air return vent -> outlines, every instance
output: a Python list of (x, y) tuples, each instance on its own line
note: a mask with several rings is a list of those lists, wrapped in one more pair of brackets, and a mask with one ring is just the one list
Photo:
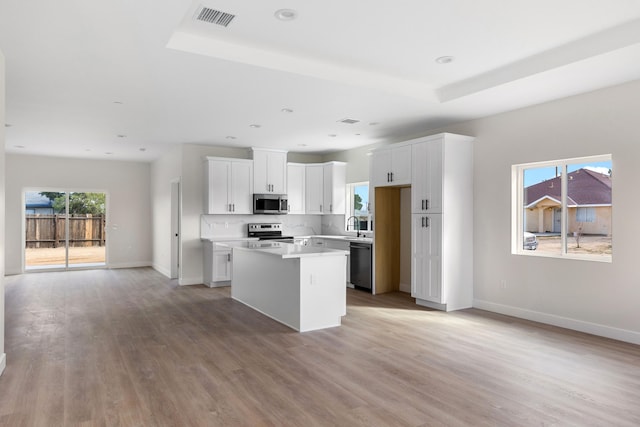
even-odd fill
[(347, 124), (354, 124), (359, 122), (359, 120), (355, 119), (348, 118), (344, 118), (344, 119), (339, 120), (339, 122)]
[(235, 15), (228, 13), (205, 7), (203, 7), (196, 17), (196, 20), (223, 26), (226, 27), (232, 22), (235, 17)]

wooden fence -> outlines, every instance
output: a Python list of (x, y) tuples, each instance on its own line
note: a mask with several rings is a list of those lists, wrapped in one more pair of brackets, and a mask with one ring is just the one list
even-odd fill
[[(26, 214), (26, 248), (56, 248), (65, 244), (65, 222), (67, 219), (67, 215)], [(72, 215), (68, 217), (69, 223), (69, 247), (80, 247), (105, 246), (105, 216), (93, 216), (88, 214), (86, 215)]]

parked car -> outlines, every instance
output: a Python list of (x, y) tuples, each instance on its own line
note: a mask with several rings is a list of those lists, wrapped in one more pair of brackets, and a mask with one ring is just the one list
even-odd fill
[(537, 237), (535, 234), (528, 232), (524, 232), (524, 249), (527, 250), (536, 250), (538, 246), (538, 242)]

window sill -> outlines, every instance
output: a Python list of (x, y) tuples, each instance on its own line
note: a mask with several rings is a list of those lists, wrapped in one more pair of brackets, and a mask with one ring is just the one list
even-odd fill
[(520, 255), (532, 257), (552, 258), (557, 259), (565, 259), (583, 261), (599, 262), (608, 263), (612, 263), (612, 255), (592, 255), (570, 254), (557, 254), (541, 252), (538, 252), (534, 250), (521, 250), (512, 252), (512, 255)]

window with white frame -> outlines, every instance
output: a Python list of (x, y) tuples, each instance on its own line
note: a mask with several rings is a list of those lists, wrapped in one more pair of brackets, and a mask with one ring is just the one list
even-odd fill
[(612, 261), (612, 155), (587, 157), (522, 164), (512, 166), (513, 193), (512, 218), (512, 253), (521, 254), (603, 261)]
[(369, 182), (360, 182), (347, 184), (347, 197), (346, 204), (345, 231), (358, 231), (363, 232), (372, 230), (372, 226), (371, 215), (369, 211)]

